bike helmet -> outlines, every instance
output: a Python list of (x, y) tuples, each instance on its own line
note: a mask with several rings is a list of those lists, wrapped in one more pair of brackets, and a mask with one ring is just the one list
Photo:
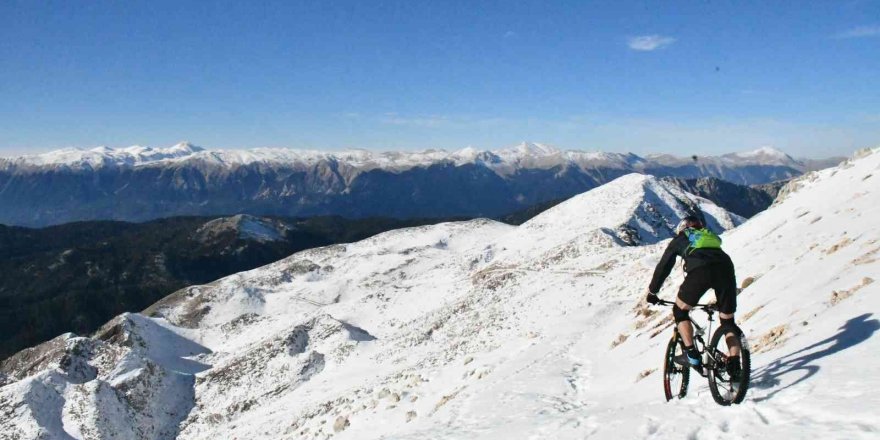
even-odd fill
[(676, 235), (688, 228), (692, 228), (699, 229), (703, 228), (702, 222), (697, 216), (693, 215), (686, 215), (678, 224), (675, 229)]

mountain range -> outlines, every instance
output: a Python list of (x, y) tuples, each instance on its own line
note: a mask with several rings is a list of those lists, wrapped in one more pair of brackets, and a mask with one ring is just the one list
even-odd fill
[(542, 203), (567, 198), (631, 172), (685, 178), (714, 177), (742, 185), (760, 184), (787, 179), (836, 162), (797, 160), (773, 148), (713, 157), (683, 157), (560, 150), (548, 145), (529, 143), (492, 151), (469, 148), (452, 152), (437, 150), (380, 153), (362, 150), (331, 152), (262, 148), (247, 150), (207, 150), (184, 142), (169, 148), (130, 147), (126, 148), (65, 149), (38, 155), (0, 159), (0, 224), (36, 227), (85, 220), (145, 221), (158, 218), (186, 215), (210, 216), (243, 214), (296, 217), (320, 215), (339, 215), (351, 218), (378, 216), (402, 218), (463, 216), (470, 217), (495, 217)]

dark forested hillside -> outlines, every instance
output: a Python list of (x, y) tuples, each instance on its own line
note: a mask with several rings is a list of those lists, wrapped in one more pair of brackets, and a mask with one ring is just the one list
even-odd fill
[(320, 217), (305, 219), (280, 219), (237, 216), (224, 218), (182, 217), (158, 220), (140, 224), (108, 221), (72, 223), (40, 229), (0, 226), (0, 360), (20, 349), (49, 339), (65, 332), (89, 333), (114, 316), (125, 311), (138, 311), (176, 290), (189, 285), (207, 283), (227, 275), (265, 265), (301, 250), (335, 243), (356, 241), (387, 230), (436, 222), (441, 220), (401, 220), (382, 218), (351, 220), (338, 217)]

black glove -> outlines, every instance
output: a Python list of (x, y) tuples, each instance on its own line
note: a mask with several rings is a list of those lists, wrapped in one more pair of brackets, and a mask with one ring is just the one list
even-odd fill
[(646, 298), (646, 302), (651, 303), (649, 304), (655, 305), (659, 303), (660, 302), (660, 298), (654, 293), (649, 293)]

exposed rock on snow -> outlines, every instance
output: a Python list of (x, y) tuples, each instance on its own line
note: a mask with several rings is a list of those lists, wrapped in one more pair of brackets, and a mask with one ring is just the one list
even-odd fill
[(856, 285), (848, 289), (836, 291), (836, 289), (832, 294), (830, 301), (831, 305), (836, 305), (842, 301), (848, 298), (860, 290), (874, 283), (874, 279), (869, 277), (865, 277)]
[(339, 432), (345, 430), (350, 424), (348, 418), (343, 416), (339, 416), (334, 423), (333, 430), (334, 428), (334, 432)]

